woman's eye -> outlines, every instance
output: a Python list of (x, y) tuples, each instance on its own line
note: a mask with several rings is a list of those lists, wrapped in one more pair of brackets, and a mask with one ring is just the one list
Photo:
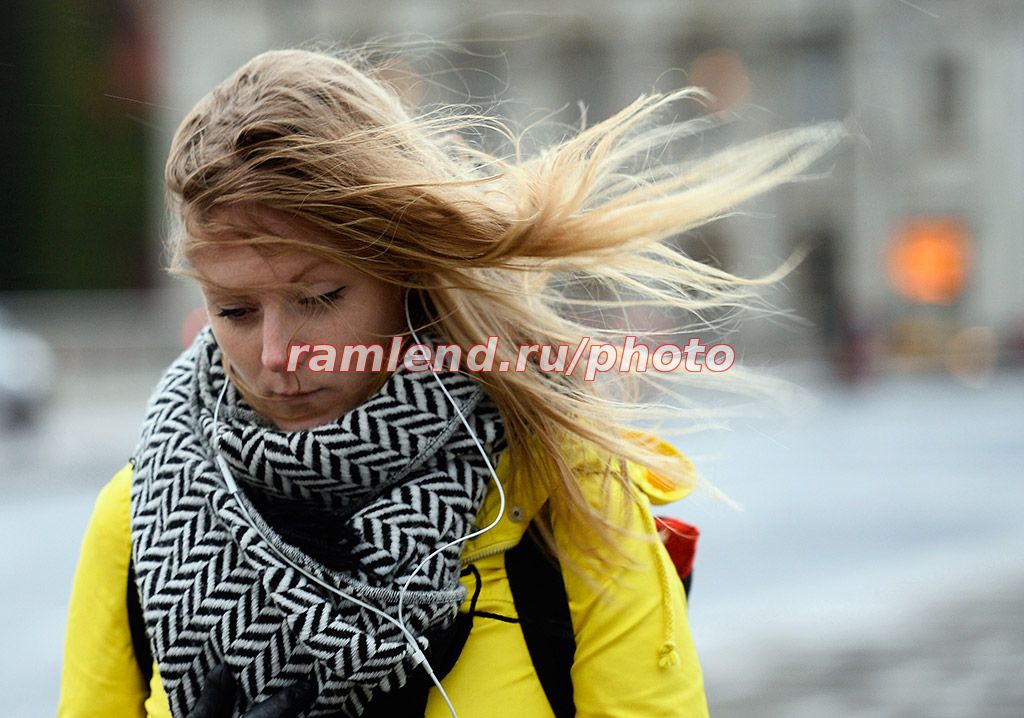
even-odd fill
[(232, 320), (236, 320), (244, 318), (250, 311), (248, 308), (241, 307), (243, 308), (220, 308), (216, 316)]
[(330, 307), (340, 298), (346, 286), (342, 286), (329, 292), (313, 297), (306, 297), (300, 300), (303, 305), (308, 307), (317, 308)]

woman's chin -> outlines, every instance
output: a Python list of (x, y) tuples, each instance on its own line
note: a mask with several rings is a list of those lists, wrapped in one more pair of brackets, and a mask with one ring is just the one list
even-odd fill
[(361, 404), (367, 397), (362, 394), (354, 398), (350, 392), (333, 391), (329, 388), (321, 388), (293, 396), (276, 395), (272, 394), (252, 398), (246, 397), (252, 407), (259, 413), (283, 431), (300, 431), (336, 422), (341, 417)]
[(281, 430), (291, 432), (309, 429), (331, 423), (345, 412), (331, 408), (317, 407), (282, 406), (271, 403), (260, 406), (256, 409)]
[(330, 423), (336, 420), (340, 414), (333, 411), (328, 411), (322, 408), (303, 411), (297, 409), (289, 410), (282, 410), (278, 407), (270, 407), (260, 412), (272, 422), (281, 430), (290, 432), (310, 429)]
[(278, 419), (272, 419), (277, 427), (282, 431), (293, 432), (311, 429), (329, 423), (330, 419), (318, 419), (300, 420), (287, 420), (283, 421)]

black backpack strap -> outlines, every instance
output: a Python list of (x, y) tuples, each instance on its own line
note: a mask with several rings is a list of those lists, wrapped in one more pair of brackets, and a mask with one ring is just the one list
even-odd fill
[[(575, 641), (567, 594), (560, 566), (541, 549), (529, 529), (518, 545), (505, 554), (506, 571), (521, 627), (534, 668), (556, 718), (572, 718), (575, 714), (571, 673), (575, 650)], [(689, 596), (693, 569), (681, 578), (685, 593)]]
[(146, 632), (144, 619), (135, 579), (133, 564), (130, 560), (128, 569), (127, 592), (126, 598), (128, 621), (136, 662), (146, 685), (150, 683), (152, 677), (153, 659)]
[(556, 718), (572, 718), (575, 714), (571, 672), (576, 647), (567, 594), (559, 563), (542, 552), (531, 532), (527, 531), (517, 546), (505, 553), (505, 566), (521, 629), (536, 673)]

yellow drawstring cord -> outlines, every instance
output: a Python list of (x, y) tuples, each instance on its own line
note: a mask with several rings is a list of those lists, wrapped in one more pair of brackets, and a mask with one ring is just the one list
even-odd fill
[(659, 574), (663, 614), (665, 618), (664, 629), (664, 641), (658, 652), (658, 663), (660, 668), (666, 668), (678, 666), (681, 660), (676, 648), (675, 635), (675, 622), (674, 609), (671, 598), (673, 594), (664, 560), (658, 549), (658, 545), (654, 544), (651, 549), (656, 553), (655, 558)]

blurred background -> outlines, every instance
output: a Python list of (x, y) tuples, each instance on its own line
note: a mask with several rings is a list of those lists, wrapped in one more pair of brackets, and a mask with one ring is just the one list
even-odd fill
[(263, 50), (314, 42), (342, 47), (374, 38), (435, 39), (419, 84), (428, 99), (490, 104), (521, 126), (545, 117), (566, 123), (601, 120), (645, 92), (696, 84), (712, 91), (716, 101), (678, 111), (732, 118), (691, 145), (699, 153), (795, 124), (847, 119), (865, 137), (830, 156), (821, 179), (782, 188), (743, 207), (743, 212), (679, 239), (692, 254), (745, 276), (767, 273), (799, 246), (812, 248), (803, 265), (765, 297), (791, 317), (751, 316), (728, 337), (743, 361), (809, 389), (818, 401), (798, 415), (736, 421), (729, 431), (699, 433), (679, 444), (710, 480), (744, 508), (740, 513), (707, 495), (696, 495), (667, 510), (702, 528), (689, 614), (714, 716), (1019, 716), (1024, 714), (1024, 247), (1024, 4), (1018, 0), (666, 0), (527, 2), (433, 2), (55, 0), (0, 5), (2, 115), (0, 195), (0, 540), (0, 604), (6, 628), (0, 670), (7, 716), (52, 716), (57, 702), (66, 603), (82, 534), (98, 489), (129, 459), (152, 385), (179, 350), (199, 294), (164, 275), (162, 165), (174, 128), (193, 103), (244, 61)]

